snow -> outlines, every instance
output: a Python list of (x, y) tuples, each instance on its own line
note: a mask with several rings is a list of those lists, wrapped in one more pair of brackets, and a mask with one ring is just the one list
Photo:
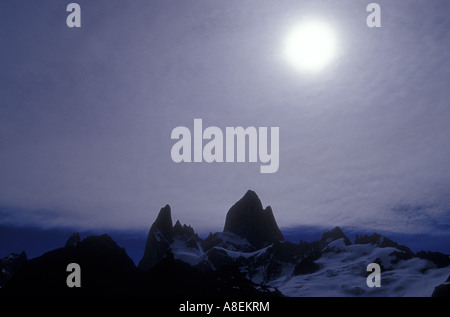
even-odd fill
[(195, 265), (202, 261), (204, 259), (205, 255), (205, 254), (199, 245), (199, 249), (193, 248), (186, 245), (185, 241), (179, 239), (175, 239), (173, 243), (172, 241), (171, 247), (173, 255), (174, 253), (174, 258), (185, 262), (191, 265)]
[(251, 244), (244, 238), (238, 236), (233, 233), (229, 232), (221, 232), (216, 234), (218, 239), (222, 240), (223, 247), (226, 247), (227, 250), (241, 252), (242, 250), (251, 249), (253, 248)]
[(232, 258), (236, 259), (240, 257), (249, 258), (249, 257), (258, 256), (266, 252), (268, 248), (268, 247), (263, 248), (259, 250), (252, 252), (244, 252), (227, 250), (227, 249), (219, 247), (213, 247), (215, 248), (223, 250), (227, 253), (227, 255), (231, 257)]
[[(281, 272), (271, 280), (267, 280), (266, 268), (267, 262), (261, 260), (261, 266), (252, 268), (251, 276), (246, 265), (241, 266), (240, 270), (246, 274), (255, 283), (277, 288), (286, 296), (295, 297), (313, 296), (318, 297), (328, 296), (335, 297), (358, 296), (382, 296), (391, 297), (406, 296), (410, 297), (419, 296), (431, 296), (435, 287), (445, 282), (450, 273), (450, 266), (439, 269), (430, 261), (414, 257), (407, 260), (398, 260), (393, 252), (404, 253), (402, 251), (393, 247), (381, 248), (372, 244), (345, 245), (344, 238), (330, 242), (324, 249), (320, 258), (314, 262), (321, 268), (313, 274), (293, 276), (295, 263), (282, 263)], [(238, 251), (237, 247), (248, 245), (247, 241), (232, 234), (224, 233), (221, 237), (227, 242), (213, 248), (225, 252), (232, 260), (249, 259), (248, 265), (257, 262), (259, 257), (267, 255), (267, 251), (270, 246), (253, 252), (244, 252)], [(208, 253), (203, 250), (199, 244), (197, 248), (187, 245), (183, 239), (175, 239), (170, 246), (175, 258), (190, 264), (195, 265), (208, 260)], [(371, 273), (366, 271), (367, 265), (374, 262), (381, 263), (381, 287), (369, 288), (366, 283), (367, 276)]]
[[(402, 252), (395, 248), (380, 248), (370, 244), (345, 246), (340, 239), (329, 244), (329, 252), (324, 253), (316, 262), (321, 268), (313, 274), (294, 276), (286, 280), (280, 279), (272, 281), (270, 285), (278, 288), (284, 295), (293, 297), (314, 296), (397, 296), (406, 296), (410, 297), (417, 296), (430, 296), (436, 286), (442, 284), (450, 274), (450, 267), (438, 269), (429, 261), (417, 258), (406, 260), (400, 260), (396, 265), (389, 262), (396, 257), (390, 255), (393, 251)], [(381, 288), (369, 288), (366, 284), (366, 279), (370, 272), (366, 272), (366, 266), (377, 258), (380, 259), (383, 266), (389, 269), (381, 272)]]
[(162, 233), (158, 230), (157, 229), (154, 233), (154, 237), (157, 242), (165, 241), (166, 239)]

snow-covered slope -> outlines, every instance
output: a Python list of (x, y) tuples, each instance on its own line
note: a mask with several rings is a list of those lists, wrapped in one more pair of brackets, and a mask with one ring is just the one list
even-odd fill
[(188, 241), (183, 239), (177, 238), (170, 244), (170, 249), (173, 254), (175, 259), (180, 260), (194, 266), (200, 263), (205, 257), (205, 253), (200, 245), (197, 244), (193, 245), (189, 245)]
[[(202, 268), (216, 269), (223, 265), (236, 265), (252, 282), (277, 288), (285, 295), (291, 297), (320, 296), (427, 296), (431, 296), (435, 287), (445, 282), (450, 273), (450, 266), (439, 268), (432, 261), (415, 257), (403, 259), (405, 252), (393, 247), (382, 247), (372, 244), (356, 244), (346, 245), (344, 238), (337, 239), (324, 247), (319, 258), (313, 261), (318, 265), (318, 270), (312, 273), (296, 275), (295, 267), (305, 256), (282, 258), (277, 255), (276, 248), (280, 248), (290, 242), (282, 242), (277, 246), (272, 245), (255, 251), (249, 252), (238, 251), (235, 245), (246, 245), (241, 238), (227, 234), (226, 241), (207, 250), (200, 246), (189, 246), (181, 239), (175, 239), (170, 246), (170, 251), (174, 254), (174, 258)], [(381, 287), (369, 288), (366, 283), (367, 276), (371, 273), (366, 271), (367, 265), (374, 262), (381, 265)], [(228, 250), (224, 245), (232, 246)]]
[[(407, 260), (398, 260), (393, 252), (401, 252), (400, 250), (390, 247), (381, 248), (371, 244), (345, 245), (341, 239), (330, 243), (324, 253), (316, 262), (321, 267), (318, 271), (311, 274), (286, 277), (268, 283), (270, 285), (276, 287), (285, 295), (297, 297), (304, 296), (406, 296), (430, 296), (436, 286), (444, 282), (450, 273), (450, 267), (438, 268), (431, 261), (414, 257)], [(366, 279), (369, 274), (366, 270), (367, 265), (378, 259), (381, 263), (382, 268), (381, 275), (381, 287), (369, 288), (366, 284)]]

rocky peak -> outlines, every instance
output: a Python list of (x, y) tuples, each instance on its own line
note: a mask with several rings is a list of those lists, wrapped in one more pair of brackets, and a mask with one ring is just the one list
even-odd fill
[(193, 228), (189, 225), (189, 226), (185, 224), (183, 225), (182, 226), (178, 219), (173, 228), (174, 234), (177, 236), (196, 236)]
[(174, 233), (172, 220), (171, 213), (171, 209), (168, 203), (165, 207), (161, 208), (161, 209), (155, 221), (151, 227), (150, 232), (151, 233), (158, 231), (169, 241), (173, 239)]
[(339, 226), (336, 226), (335, 228), (330, 231), (323, 233), (321, 239), (319, 243), (322, 248), (324, 247), (333, 241), (343, 238), (344, 238), (344, 244), (346, 245), (350, 245), (351, 243), (349, 239), (345, 235), (342, 230)]
[(373, 233), (372, 235), (359, 235), (357, 234), (355, 238), (355, 244), (373, 244), (377, 246), (382, 248), (389, 247), (393, 247), (405, 252), (413, 256), (413, 252), (407, 247), (403, 245), (398, 244), (398, 243), (382, 235), (377, 233)]
[(148, 270), (164, 258), (174, 237), (174, 228), (172, 223), (171, 210), (170, 206), (167, 205), (161, 209), (155, 221), (152, 225), (149, 232), (146, 243), (143, 257), (137, 266), (143, 270)]
[(80, 242), (76, 245), (82, 248), (95, 249), (101, 249), (106, 251), (110, 250), (109, 251), (113, 250), (119, 252), (124, 252), (124, 249), (119, 246), (108, 234), (104, 234), (100, 235), (95, 235), (89, 236), (85, 238)]
[(273, 212), (270, 206), (264, 209), (260, 200), (256, 193), (254, 191), (248, 190), (242, 198), (231, 207), (227, 214), (224, 228), (224, 232), (230, 232), (235, 234), (240, 237), (244, 238), (256, 248), (261, 248), (277, 241), (284, 240), (276, 222)]

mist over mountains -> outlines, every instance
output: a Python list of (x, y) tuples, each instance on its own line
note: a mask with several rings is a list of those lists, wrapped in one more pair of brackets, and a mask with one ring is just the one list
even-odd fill
[[(136, 265), (122, 248), (108, 235), (89, 236), (82, 240), (77, 232), (69, 237), (64, 247), (55, 249), (33, 259), (27, 259), (25, 254), (13, 254), (1, 260), (0, 294), (83, 295), (207, 296), (433, 296), (449, 296), (450, 286), (450, 256), (437, 252), (412, 252), (411, 249), (377, 233), (370, 235), (357, 235), (353, 243), (339, 227), (323, 233), (320, 239), (310, 242), (300, 241), (296, 243), (285, 240), (270, 206), (264, 208), (257, 194), (250, 190), (228, 210), (223, 231), (209, 234), (206, 238), (201, 238), (192, 227), (177, 221), (173, 224), (171, 206), (165, 205), (150, 228), (141, 260)], [(81, 268), (81, 288), (69, 288), (66, 284), (67, 273), (66, 268), (69, 263), (78, 263)], [(381, 288), (369, 288), (366, 284), (367, 273), (366, 268), (369, 263), (378, 263), (381, 268)]]

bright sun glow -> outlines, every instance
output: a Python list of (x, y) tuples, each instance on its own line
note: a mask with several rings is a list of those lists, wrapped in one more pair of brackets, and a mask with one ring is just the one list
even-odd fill
[(303, 70), (315, 72), (321, 70), (331, 62), (336, 53), (336, 39), (333, 30), (327, 25), (318, 21), (308, 21), (297, 26), (292, 29), (287, 36), (285, 44), (285, 55), (289, 62), (295, 67)]

